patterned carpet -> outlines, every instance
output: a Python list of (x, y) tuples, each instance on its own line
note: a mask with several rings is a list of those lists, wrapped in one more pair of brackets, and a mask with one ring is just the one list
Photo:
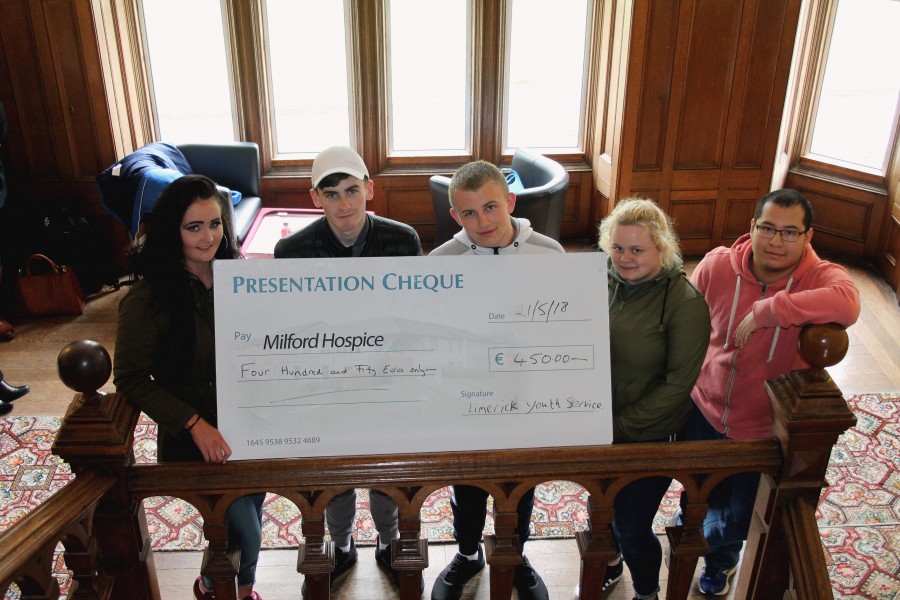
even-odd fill
[[(824, 490), (817, 513), (835, 598), (884, 600), (900, 598), (900, 401), (900, 394), (847, 396), (847, 401), (857, 414), (858, 424), (842, 436), (833, 452), (827, 475), (830, 487)], [(0, 531), (12, 525), (33, 508), (65, 485), (72, 477), (69, 467), (49, 452), (60, 420), (48, 417), (0, 418)], [(545, 483), (537, 488), (533, 527), (535, 538), (568, 537), (586, 525), (586, 494), (580, 486), (565, 481)], [(203, 546), (202, 520), (192, 506), (174, 498), (151, 498), (144, 502), (155, 551), (199, 549)], [(264, 507), (264, 548), (296, 547), (301, 538), (300, 512), (289, 502), (270, 493)], [(422, 534), (432, 542), (453, 541), (448, 488), (433, 493), (422, 509)], [(136, 430), (135, 453), (139, 462), (155, 461), (155, 424), (143, 417)], [(360, 489), (355, 536), (360, 545), (373, 544), (376, 536), (368, 510), (368, 492)], [(679, 485), (675, 483), (664, 500), (654, 524), (660, 532), (677, 504)], [(486, 531), (493, 531), (493, 522), (489, 515)]]

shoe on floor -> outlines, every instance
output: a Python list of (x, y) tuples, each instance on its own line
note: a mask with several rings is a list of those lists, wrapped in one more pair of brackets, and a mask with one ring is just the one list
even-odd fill
[(29, 392), (30, 388), (28, 385), (24, 385), (16, 386), (8, 384), (4, 379), (2, 372), (0, 372), (0, 401), (7, 403), (11, 403), (15, 400), (23, 396)]
[(545, 584), (541, 577), (530, 564), (527, 557), (523, 556), (524, 562), (516, 566), (514, 572), (513, 583), (518, 595), (519, 600), (549, 600), (549, 594)]
[[(383, 549), (378, 549), (380, 546), (380, 540), (376, 537), (376, 548), (375, 557), (378, 567), (391, 577), (392, 582), (395, 586), (399, 586), (398, 572), (391, 566), (391, 547), (389, 545)], [(420, 572), (420, 595), (424, 590), (424, 579)]]
[(735, 566), (729, 569), (721, 570), (716, 568), (704, 567), (699, 582), (700, 591), (706, 594), (719, 595), (723, 595), (727, 594), (730, 588), (730, 577), (735, 572), (737, 567)]
[[(605, 592), (609, 589), (622, 578), (624, 571), (624, 561), (620, 555), (619, 562), (615, 565), (607, 565), (604, 582), (601, 587), (601, 591)], [(577, 584), (573, 594), (573, 600), (580, 600), (580, 584)]]
[(197, 577), (194, 583), (193, 588), (193, 593), (196, 600), (215, 600), (215, 594), (211, 591), (202, 591), (201, 586), (201, 577)]
[(458, 553), (439, 575), (435, 581), (431, 595), (432, 600), (460, 600), (465, 584), (484, 568), (485, 564), (483, 549), (479, 546), (477, 560), (470, 560)]
[(601, 592), (606, 592), (616, 583), (622, 578), (624, 571), (624, 560), (620, 555), (619, 562), (615, 565), (607, 565), (604, 582), (601, 588)]
[(396, 572), (391, 563), (391, 548), (390, 544), (383, 549), (380, 549), (380, 539), (376, 537), (376, 546), (375, 559), (378, 567), (394, 579), (396, 585)]
[[(350, 548), (346, 553), (335, 545), (335, 563), (333, 571), (330, 574), (330, 582), (332, 583), (338, 578), (346, 573), (352, 567), (356, 564), (358, 557), (358, 552), (356, 547), (354, 538), (351, 537), (351, 543)], [(302, 598), (307, 598), (307, 587), (305, 577), (301, 589), (301, 594)]]

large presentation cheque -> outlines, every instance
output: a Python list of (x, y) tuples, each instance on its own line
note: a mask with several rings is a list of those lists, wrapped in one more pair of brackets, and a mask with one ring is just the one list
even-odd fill
[(237, 459), (397, 453), (606, 444), (612, 440), (606, 262), (605, 253), (539, 255), (216, 261), (215, 268), (217, 390), (219, 427)]

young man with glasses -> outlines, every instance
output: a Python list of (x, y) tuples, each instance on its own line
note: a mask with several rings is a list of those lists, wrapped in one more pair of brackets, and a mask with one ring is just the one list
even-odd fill
[[(692, 282), (703, 294), (710, 308), (712, 329), (709, 347), (699, 376), (692, 393), (693, 411), (684, 436), (689, 440), (771, 438), (774, 417), (763, 382), (793, 370), (809, 367), (800, 356), (796, 344), (804, 324), (836, 322), (847, 328), (857, 320), (860, 308), (858, 292), (845, 268), (819, 258), (811, 246), (813, 208), (800, 192), (784, 189), (769, 193), (758, 203), (748, 234), (743, 235), (730, 248), (720, 247), (709, 252), (692, 273)], [(729, 578), (735, 570), (748, 532), (760, 474), (745, 473), (724, 480), (710, 496), (704, 531), (710, 550), (699, 584), (702, 592), (721, 596), (729, 591)]]

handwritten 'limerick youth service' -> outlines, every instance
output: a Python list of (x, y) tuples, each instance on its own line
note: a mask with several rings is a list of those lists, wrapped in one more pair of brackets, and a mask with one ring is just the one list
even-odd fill
[(602, 252), (560, 255), (515, 255), (476, 259), (467, 256), (221, 261), (215, 263), (217, 385), (219, 426), (237, 459), (397, 453), (605, 444), (612, 439), (607, 301), (606, 260)]

